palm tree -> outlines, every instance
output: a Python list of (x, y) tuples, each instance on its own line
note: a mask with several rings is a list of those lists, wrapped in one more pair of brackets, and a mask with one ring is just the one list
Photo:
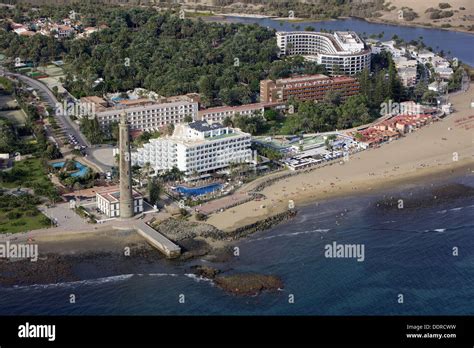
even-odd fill
[(141, 180), (146, 178), (148, 181), (151, 172), (153, 168), (152, 167), (150, 163), (151, 162), (146, 162), (142, 168), (140, 170), (140, 183), (141, 181)]

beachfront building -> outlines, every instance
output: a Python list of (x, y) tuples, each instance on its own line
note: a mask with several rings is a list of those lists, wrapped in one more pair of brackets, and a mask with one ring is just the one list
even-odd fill
[(448, 85), (448, 82), (442, 81), (434, 81), (428, 85), (428, 90), (433, 91), (439, 93), (445, 93), (447, 89)]
[(393, 40), (383, 42), (373, 41), (371, 44), (371, 49), (373, 54), (379, 54), (383, 52), (389, 52), (392, 56), (394, 58), (403, 57), (401, 56), (406, 56), (407, 52), (405, 48), (401, 46), (398, 46), (394, 40)]
[(441, 79), (445, 80), (449, 80), (452, 76), (454, 72), (452, 68), (448, 67), (435, 67), (434, 70), (435, 74), (437, 74)]
[(403, 57), (396, 57), (393, 59), (399, 76), (402, 83), (405, 87), (411, 87), (416, 85), (417, 79), (417, 66), (418, 62), (414, 59), (410, 59)]
[(176, 167), (187, 175), (210, 172), (227, 168), (230, 164), (248, 162), (252, 160), (251, 143), (251, 135), (234, 128), (225, 127), (218, 123), (209, 124), (205, 121), (197, 121), (187, 124), (177, 125), (172, 136), (152, 139), (137, 151), (132, 153), (132, 165), (144, 166), (148, 162), (156, 173)]
[(187, 116), (195, 120), (198, 112), (198, 102), (193, 97), (187, 96), (172, 97), (155, 100), (147, 98), (107, 100), (96, 96), (80, 98), (81, 105), (86, 106), (90, 110), (94, 110), (94, 114), (102, 130), (109, 131), (112, 125), (119, 122), (121, 112), (125, 111), (132, 131), (136, 130), (145, 131), (154, 131), (170, 124), (174, 125), (183, 122)]
[(422, 127), (435, 121), (435, 116), (428, 114), (421, 114), (417, 113), (415, 114), (405, 114), (397, 115), (387, 120), (381, 121), (370, 127), (349, 133), (349, 136), (351, 136), (360, 144), (362, 148), (367, 148), (377, 146), (384, 142), (390, 141), (394, 140), (407, 133), (410, 133)]
[(206, 109), (199, 110), (198, 115), (198, 120), (206, 121), (209, 123), (222, 122), (226, 117), (232, 118), (238, 115), (245, 116), (255, 116), (253, 115), (263, 116), (265, 110), (272, 109), (285, 109), (285, 104), (277, 102), (264, 102), (262, 103), (258, 103), (246, 104), (239, 106), (229, 106), (217, 107)]
[[(96, 192), (96, 198), (97, 208), (105, 215), (110, 218), (116, 217), (120, 217), (120, 192), (117, 187), (113, 187), (103, 191)], [(143, 201), (143, 197), (137, 190), (132, 190), (132, 194), (134, 202), (134, 213), (137, 214), (144, 212)]]
[(326, 67), (327, 71), (331, 74), (336, 74), (341, 73), (349, 75), (354, 75), (366, 68), (370, 68), (371, 56), (371, 50), (355, 32), (349, 31), (346, 32), (338, 31), (333, 34), (317, 32), (299, 31), (293, 32), (277, 32), (276, 35), (280, 56), (287, 55), (302, 55), (308, 60), (314, 61)]
[(298, 100), (323, 100), (328, 92), (332, 91), (340, 94), (343, 99), (359, 93), (359, 83), (355, 78), (347, 76), (335, 76), (331, 77), (320, 74), (314, 75), (303, 75), (301, 76), (274, 80), (264, 80), (260, 81), (260, 102), (281, 102), (285, 103), (292, 97)]

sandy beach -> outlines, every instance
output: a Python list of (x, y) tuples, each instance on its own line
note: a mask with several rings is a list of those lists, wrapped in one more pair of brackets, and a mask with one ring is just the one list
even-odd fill
[[(441, 120), (418, 130), (400, 139), (384, 145), (376, 149), (372, 149), (358, 153), (342, 164), (338, 163), (277, 181), (260, 191), (266, 198), (259, 201), (252, 201), (212, 215), (206, 222), (222, 230), (229, 231), (282, 212), (288, 209), (289, 200), (293, 200), (296, 206), (337, 196), (352, 195), (392, 187), (396, 184), (416, 182), (424, 177), (448, 175), (453, 171), (474, 173), (474, 109), (469, 105), (474, 98), (474, 84), (471, 83), (470, 89), (465, 93), (452, 96), (449, 101), (454, 105), (455, 112)], [(259, 183), (246, 186), (249, 191)], [(268, 179), (263, 177), (260, 182)]]

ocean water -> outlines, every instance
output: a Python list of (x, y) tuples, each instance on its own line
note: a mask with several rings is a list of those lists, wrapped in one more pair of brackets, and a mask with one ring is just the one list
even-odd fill
[[(154, 262), (138, 268), (131, 266), (129, 274), (118, 274), (110, 277), (87, 276), (88, 265), (77, 265), (78, 272), (87, 280), (58, 284), (0, 288), (0, 314), (107, 315), (396, 315), (451, 315), (474, 314), (472, 295), (474, 287), (474, 197), (445, 200), (430, 199), (421, 207), (385, 210), (376, 205), (383, 196), (408, 197), (430, 195), (432, 183), (394, 188), (389, 192), (333, 199), (299, 208), (299, 214), (290, 222), (256, 234), (237, 243), (241, 254), (226, 263), (213, 265), (230, 272), (252, 272), (278, 275), (286, 285), (280, 291), (249, 297), (241, 297), (228, 294), (215, 286), (211, 281), (197, 278), (188, 271), (191, 265), (206, 262), (199, 260), (179, 264), (165, 260)], [(333, 243), (364, 244), (365, 259), (362, 263), (350, 258), (325, 258), (325, 245)], [(474, 187), (473, 175), (448, 180)], [(69, 294), (76, 294), (76, 304), (69, 304)], [(398, 294), (403, 294), (404, 303), (398, 303)], [(458, 247), (458, 256), (453, 255), (453, 247)], [(179, 295), (184, 295), (184, 303), (179, 302)], [(289, 303), (289, 295), (294, 296), (294, 303)]]

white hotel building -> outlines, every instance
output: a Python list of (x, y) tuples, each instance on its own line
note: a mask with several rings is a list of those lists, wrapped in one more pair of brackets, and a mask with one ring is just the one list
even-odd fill
[(158, 172), (176, 167), (187, 175), (195, 173), (204, 173), (219, 170), (227, 167), (232, 163), (239, 163), (251, 161), (252, 153), (250, 148), (251, 142), (251, 135), (229, 127), (225, 127), (218, 123), (209, 124), (205, 121), (196, 121), (191, 123), (177, 125), (172, 136), (152, 139), (136, 152), (132, 152), (132, 165), (144, 166), (148, 161), (154, 170)]
[(344, 32), (338, 31), (333, 34), (307, 31), (297, 31), (293, 32), (276, 32), (277, 43), (280, 50), (279, 55), (303, 55), (306, 59), (317, 62), (319, 64), (324, 65), (329, 73), (333, 75), (336, 65), (341, 73), (349, 75), (353, 75), (361, 71), (365, 68), (370, 68), (371, 56), (371, 50), (354, 31)]
[(198, 111), (198, 102), (185, 97), (171, 101), (165, 101), (161, 102), (150, 100), (145, 98), (133, 100), (126, 100), (118, 102), (110, 107), (108, 102), (99, 97), (92, 96), (81, 98), (81, 104), (93, 105), (95, 115), (101, 128), (105, 130), (110, 128), (114, 123), (118, 123), (120, 119), (120, 114), (125, 110), (131, 130), (154, 131), (170, 124), (175, 124), (184, 122), (185, 118), (189, 115), (193, 120), (197, 119)]
[(199, 110), (198, 115), (198, 120), (206, 121), (210, 123), (221, 122), (228, 118), (232, 118), (238, 115), (245, 116), (264, 116), (264, 111), (270, 109), (285, 109), (285, 104), (277, 102), (265, 102), (263, 103), (258, 103), (246, 104), (238, 106), (229, 106), (217, 107), (206, 109)]

